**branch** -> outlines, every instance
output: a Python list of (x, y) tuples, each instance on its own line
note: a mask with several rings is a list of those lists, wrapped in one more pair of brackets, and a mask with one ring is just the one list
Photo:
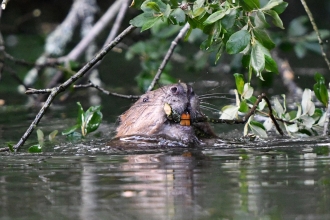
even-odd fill
[(321, 53), (327, 65), (329, 70), (330, 70), (330, 63), (327, 57), (323, 47), (323, 42), (321, 37), (317, 26), (314, 20), (313, 16), (306, 3), (305, 0), (301, 0), (301, 2), (306, 12), (313, 27), (313, 28), (317, 35), (319, 44), (320, 44)]
[(93, 83), (90, 80), (89, 83), (84, 85), (74, 85), (74, 88), (95, 88), (103, 93), (107, 95), (110, 95), (122, 98), (131, 99), (139, 99), (140, 97), (141, 96), (131, 95), (126, 95), (110, 92)]
[(114, 47), (125, 37), (135, 29), (135, 27), (131, 25), (127, 28), (109, 44), (105, 47), (91, 60), (82, 68), (74, 75), (71, 77), (69, 79), (59, 86), (52, 89), (45, 103), (38, 113), (33, 121), (27, 130), (16, 145), (15, 145), (13, 150), (18, 151), (22, 145), (23, 145), (34, 129), (36, 127), (54, 99), (58, 94), (62, 92), (75, 82), (77, 80), (80, 78), (94, 66), (98, 61), (102, 60), (105, 55)]
[(272, 120), (278, 132), (282, 135), (284, 135), (283, 131), (282, 130), (277, 122), (277, 120), (274, 116), (272, 110), (271, 105), (269, 100), (263, 92), (260, 96), (259, 94), (257, 101), (256, 101), (253, 106), (247, 114), (241, 119), (232, 120), (228, 119), (217, 119), (205, 117), (200, 117), (195, 119), (193, 122), (197, 122), (195, 123), (202, 122), (220, 123), (233, 124), (243, 124), (247, 122), (250, 117), (254, 114), (258, 105), (262, 100), (263, 99), (265, 100), (269, 109), (269, 113), (268, 114), (269, 116)]
[(149, 86), (147, 90), (147, 92), (152, 90), (157, 82), (159, 81), (161, 75), (163, 70), (168, 62), (175, 49), (177, 45), (179, 40), (183, 38), (184, 34), (187, 32), (190, 27), (189, 23), (186, 23), (184, 27), (181, 29), (179, 33), (176, 37), (172, 42), (170, 47), (165, 56), (153, 80)]
[(85, 50), (89, 45), (100, 33), (114, 17), (119, 9), (123, 0), (116, 0), (106, 12), (93, 27), (88, 35), (81, 40), (76, 46), (67, 56), (60, 58), (60, 60), (77, 60), (79, 57)]
[(122, 0), (122, 4), (121, 5), (115, 21), (111, 29), (111, 31), (106, 41), (105, 40), (105, 45), (112, 41), (113, 39), (117, 34), (122, 22), (128, 8), (128, 0)]
[(324, 123), (323, 132), (323, 136), (326, 136), (328, 133), (329, 126), (330, 110), (330, 99), (329, 97), (327, 109), (325, 115), (326, 113), (326, 118)]

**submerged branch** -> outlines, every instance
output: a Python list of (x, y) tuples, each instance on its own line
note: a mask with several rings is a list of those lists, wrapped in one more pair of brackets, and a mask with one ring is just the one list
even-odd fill
[(22, 145), (23, 145), (34, 129), (36, 127), (56, 96), (60, 93), (64, 91), (76, 81), (89, 71), (98, 61), (102, 60), (105, 55), (114, 47), (125, 37), (135, 29), (135, 27), (131, 25), (127, 28), (109, 44), (103, 48), (100, 52), (96, 54), (94, 58), (92, 59), (75, 74), (62, 84), (59, 86), (52, 89), (46, 101), (27, 130), (16, 145), (13, 147), (15, 151), (18, 151)]
[(163, 70), (168, 62), (174, 51), (177, 45), (179, 40), (183, 38), (184, 34), (187, 32), (190, 27), (189, 23), (185, 23), (187, 24), (181, 29), (179, 33), (176, 37), (172, 42), (170, 47), (165, 56), (153, 80), (149, 86), (147, 90), (147, 91), (151, 91), (159, 80)]

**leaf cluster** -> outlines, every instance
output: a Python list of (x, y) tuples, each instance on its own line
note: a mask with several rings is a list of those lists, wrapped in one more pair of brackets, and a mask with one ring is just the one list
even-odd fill
[[(278, 98), (274, 98), (271, 106), (272, 112), (276, 119), (282, 122), (282, 126), (289, 135), (307, 135), (309, 136), (318, 134), (318, 130), (323, 127), (326, 119), (326, 112), (319, 108), (316, 108), (312, 96), (313, 92), (309, 89), (305, 89), (303, 93), (301, 103), (296, 103), (297, 110), (289, 110), (287, 107), (285, 95), (282, 95), (282, 102)], [(238, 115), (244, 115), (248, 113), (255, 102), (256, 102), (257, 98), (253, 96), (253, 89), (249, 83), (245, 83), (243, 75), (236, 73), (235, 75), (236, 89), (236, 105), (228, 105), (222, 108), (221, 113), (221, 119), (226, 119), (233, 120), (238, 119)], [(251, 130), (253, 134), (263, 138), (267, 137), (267, 131), (270, 131), (274, 126), (271, 118), (268, 118), (262, 123), (253, 119), (253, 117), (250, 117), (245, 126), (244, 131), (244, 135), (248, 135), (248, 130)], [(324, 77), (320, 74), (316, 72), (315, 77), (316, 82), (314, 85), (314, 93), (317, 99), (326, 107), (328, 107), (328, 99), (329, 101), (328, 91), (326, 86)], [(258, 104), (256, 114), (263, 116), (269, 114), (268, 112), (264, 112), (265, 106), (267, 105), (265, 101), (263, 101)]]
[(259, 0), (221, 1), (213, 1), (199, 0), (192, 2), (180, 1), (174, 0), (170, 1), (152, 0), (147, 0), (142, 3), (140, 7), (143, 13), (134, 18), (130, 23), (137, 27), (141, 27), (141, 31), (147, 30), (158, 23), (162, 23), (168, 25), (178, 25), (182, 26), (188, 22), (191, 26), (185, 38), (188, 39), (193, 30), (199, 29), (206, 35), (206, 39), (202, 42), (200, 46), (203, 50), (216, 52), (216, 63), (225, 50), (229, 54), (235, 54), (242, 53), (244, 56), (242, 60), (243, 66), (248, 69), (250, 82), (253, 72), (261, 79), (263, 79), (261, 72), (264, 70), (277, 73), (278, 71), (276, 63), (271, 56), (269, 51), (276, 46), (265, 30), (270, 27), (267, 17), (272, 20), (273, 24), (280, 28), (284, 28), (281, 20), (279, 16), (284, 10), (288, 4), (282, 0), (271, 0), (266, 4), (262, 6)]

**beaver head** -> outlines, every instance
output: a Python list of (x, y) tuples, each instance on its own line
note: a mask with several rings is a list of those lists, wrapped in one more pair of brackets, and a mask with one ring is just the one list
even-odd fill
[[(189, 143), (198, 142), (198, 138), (199, 134), (210, 136), (215, 136), (210, 126), (206, 123), (190, 123), (194, 121), (195, 118), (204, 116), (200, 109), (200, 105), (198, 97), (194, 92), (191, 86), (184, 83), (179, 83), (165, 86), (153, 91), (148, 92), (140, 97), (129, 110), (120, 116), (120, 124), (118, 128), (116, 137), (120, 137), (128, 135), (160, 135), (165, 136), (170, 139), (181, 141), (185, 143)], [(182, 120), (188, 120), (189, 123), (182, 123)], [(187, 115), (187, 119), (183, 119), (182, 115)]]

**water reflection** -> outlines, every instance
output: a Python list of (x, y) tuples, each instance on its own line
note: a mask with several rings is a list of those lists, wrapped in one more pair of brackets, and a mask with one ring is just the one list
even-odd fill
[(328, 147), (324, 147), (322, 151), (312, 148), (305, 152), (303, 148), (295, 149), (271, 149), (267, 150), (231, 149), (205, 150), (202, 152), (187, 150), (149, 154), (120, 155), (58, 156), (4, 155), (0, 156), (0, 219), (121, 219), (280, 219), (330, 219), (330, 163)]

